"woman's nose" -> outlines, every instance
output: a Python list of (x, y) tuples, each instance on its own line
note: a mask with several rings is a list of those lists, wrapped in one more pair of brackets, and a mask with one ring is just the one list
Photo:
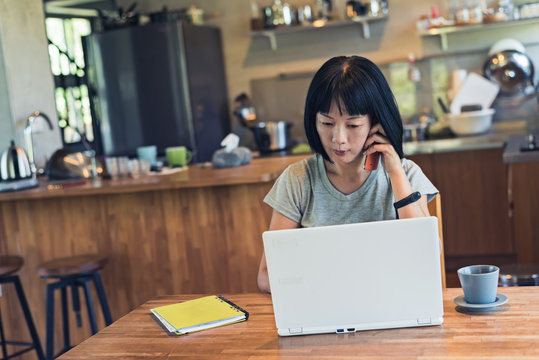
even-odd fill
[(335, 128), (334, 126), (333, 137), (332, 141), (337, 144), (342, 144), (346, 142), (346, 136), (345, 127), (340, 126), (336, 126)]

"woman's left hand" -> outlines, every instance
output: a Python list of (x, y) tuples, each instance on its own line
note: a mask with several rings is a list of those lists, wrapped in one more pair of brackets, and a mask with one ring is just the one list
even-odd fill
[(364, 145), (365, 150), (364, 153), (365, 156), (379, 151), (382, 155), (382, 160), (384, 168), (388, 174), (391, 174), (392, 172), (402, 170), (401, 160), (387, 137), (385, 132), (380, 124), (375, 124), (370, 130), (369, 135)]

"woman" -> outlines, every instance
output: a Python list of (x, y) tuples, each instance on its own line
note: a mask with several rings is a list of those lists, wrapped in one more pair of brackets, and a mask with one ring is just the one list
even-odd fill
[[(264, 200), (273, 210), (269, 230), (331, 225), (429, 216), (427, 204), (438, 192), (416, 164), (403, 158), (402, 142), (403, 126), (395, 99), (383, 75), (377, 66), (366, 58), (353, 56), (349, 57), (336, 57), (329, 60), (317, 71), (310, 85), (306, 100), (304, 120), (305, 131), (310, 145), (316, 155), (289, 166), (278, 179)], [(263, 253), (258, 274), (258, 287), (263, 292), (270, 292), (266, 261)], [(381, 160), (377, 169), (370, 171), (365, 169), (363, 165), (367, 156), (379, 152)]]

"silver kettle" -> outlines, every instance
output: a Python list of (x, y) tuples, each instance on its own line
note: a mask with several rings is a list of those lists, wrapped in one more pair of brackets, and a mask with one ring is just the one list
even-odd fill
[[(35, 119), (41, 117), (46, 121), (50, 129), (53, 129), (52, 124), (47, 115), (38, 111), (34, 111), (26, 120), (26, 126), (24, 129), (24, 135), (28, 152), (27, 154), (24, 149), (15, 145), (14, 141), (12, 140), (9, 148), (4, 151), (0, 158), (0, 191), (19, 189), (37, 185), (37, 175), (36, 166), (34, 162), (33, 150), (32, 131), (31, 127)], [(15, 183), (20, 183), (17, 185), (13, 185)], [(7, 185), (8, 183), (12, 185)]]
[(8, 181), (28, 179), (33, 177), (28, 157), (25, 151), (20, 147), (15, 145), (14, 141), (12, 139), (10, 147), (3, 152), (0, 159), (0, 173), (2, 181)]

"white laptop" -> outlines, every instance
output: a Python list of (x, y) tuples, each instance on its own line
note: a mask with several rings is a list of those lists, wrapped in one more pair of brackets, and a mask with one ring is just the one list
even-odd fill
[(443, 309), (438, 226), (436, 217), (418, 218), (287, 230), (267, 231), (263, 233), (264, 246), (268, 269), (275, 319), (280, 336), (325, 333), (348, 333), (362, 330), (437, 325), (443, 323)]

